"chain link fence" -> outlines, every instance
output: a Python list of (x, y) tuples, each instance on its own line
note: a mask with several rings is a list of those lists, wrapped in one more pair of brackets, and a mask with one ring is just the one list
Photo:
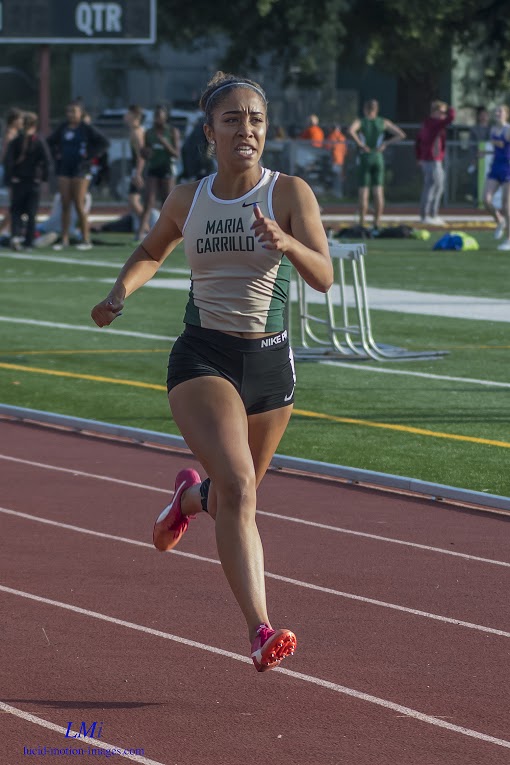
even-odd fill
[[(335, 190), (335, 172), (330, 152), (322, 148), (316, 148), (305, 140), (267, 140), (263, 158), (264, 165), (276, 170), (301, 177), (308, 182), (318, 196), (346, 202), (357, 200), (358, 190), (358, 150), (353, 141), (347, 141), (348, 149), (343, 167), (341, 197)], [(384, 153), (385, 161), (385, 193), (388, 203), (418, 204), (422, 187), (422, 172), (416, 160), (413, 140), (405, 140), (388, 147)], [(473, 205), (477, 199), (477, 170), (476, 147), (467, 140), (449, 140), (445, 164), (446, 177), (444, 205)]]
[[(331, 152), (327, 149), (315, 147), (307, 141), (286, 138), (267, 140), (262, 160), (264, 166), (292, 175), (296, 175), (306, 180), (320, 199), (326, 203), (353, 203), (357, 201), (358, 191), (358, 149), (352, 140), (347, 140), (347, 151), (341, 176), (341, 193), (338, 187), (338, 175), (333, 164)], [(443, 204), (453, 206), (472, 206), (477, 203), (478, 170), (475, 145), (468, 140), (468, 128), (463, 132), (459, 127), (455, 132), (455, 138), (448, 140), (445, 162), (446, 180)], [(385, 163), (385, 194), (387, 202), (405, 205), (418, 205), (422, 188), (422, 173), (415, 156), (414, 139), (409, 139), (389, 146), (384, 153)], [(94, 196), (120, 201), (127, 199), (131, 158), (131, 152), (125, 128), (121, 125), (111, 126), (97, 125), (110, 139), (108, 178), (101, 191), (94, 191)], [(412, 131), (405, 126), (407, 134), (412, 136)]]

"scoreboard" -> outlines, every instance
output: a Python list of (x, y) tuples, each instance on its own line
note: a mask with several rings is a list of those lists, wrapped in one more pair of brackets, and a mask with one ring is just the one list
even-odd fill
[(144, 44), (156, 42), (156, 0), (114, 0), (102, 2), (79, 0), (0, 0), (0, 43), (76, 44)]

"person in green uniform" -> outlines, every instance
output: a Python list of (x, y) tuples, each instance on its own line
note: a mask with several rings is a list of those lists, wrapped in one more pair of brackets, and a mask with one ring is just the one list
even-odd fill
[(370, 188), (372, 189), (374, 209), (374, 231), (379, 230), (384, 207), (384, 159), (383, 152), (391, 144), (405, 139), (406, 135), (399, 127), (389, 120), (379, 116), (379, 104), (377, 100), (371, 99), (365, 102), (363, 110), (365, 116), (361, 119), (357, 119), (349, 126), (349, 133), (360, 150), (358, 170), (359, 174), (359, 205), (360, 225), (364, 228), (368, 210)]
[(154, 125), (145, 132), (145, 143), (142, 154), (146, 161), (145, 200), (144, 211), (140, 222), (139, 237), (147, 233), (150, 215), (158, 200), (163, 204), (167, 197), (176, 185), (176, 167), (177, 161), (180, 156), (180, 135), (178, 129), (168, 124), (170, 115), (164, 106), (157, 106), (154, 112)]

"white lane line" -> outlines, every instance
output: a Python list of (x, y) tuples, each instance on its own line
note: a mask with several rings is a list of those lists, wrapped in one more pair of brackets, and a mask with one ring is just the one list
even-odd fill
[[(442, 554), (465, 559), (510, 568), (510, 562), (495, 560), (441, 548), (411, 542), (353, 530), (312, 521), (259, 510), (256, 510), (258, 514), (267, 517), (348, 535), (375, 540)], [(96, 478), (121, 484), (138, 486), (145, 489), (170, 495), (174, 493), (171, 490), (136, 484), (132, 484), (128, 481), (88, 473), (23, 459), (0, 454), (0, 459), (8, 460), (40, 468), (58, 471), (89, 478)]]
[(170, 496), (175, 492), (169, 489), (163, 489), (152, 486), (98, 474), (93, 474), (69, 468), (60, 467), (23, 459), (0, 454), (1, 459), (23, 464), (27, 464), (31, 466), (44, 469), (48, 469), (72, 475), (76, 477), (80, 477), (91, 478), (119, 484), (151, 491), (164, 493)]
[[(99, 260), (91, 260), (62, 256), (55, 256), (44, 254), (28, 254), (12, 252), (0, 253), (0, 258), (7, 258), (15, 260), (21, 260), (51, 262), (61, 264), (69, 264), (75, 266), (93, 266), (103, 268), (111, 268), (120, 269), (124, 266), (124, 262), (119, 262)], [(171, 267), (163, 267), (159, 269), (158, 273), (174, 273), (189, 276), (191, 271), (185, 268)]]
[[(90, 744), (96, 747), (110, 752), (115, 749), (114, 755), (110, 756), (120, 756), (128, 760), (145, 765), (164, 765), (164, 763), (150, 759), (140, 755), (124, 753), (127, 747), (112, 744), (85, 736), (80, 736), (79, 742), (75, 742), (73, 749), (77, 749), (81, 748), (81, 744)], [(0, 701), (0, 711), (14, 715), (26, 721), (56, 732), (66, 734), (67, 729), (37, 716)], [(57, 750), (57, 756), (59, 756), (58, 752), (66, 747), (55, 746), (50, 748)], [(67, 756), (73, 756), (72, 754)]]
[(278, 514), (257, 510), (258, 514), (281, 520), (305, 525), (326, 530), (369, 539), (391, 543), (431, 552), (435, 552), (474, 561), (510, 568), (510, 562), (494, 560), (468, 554), (416, 543), (348, 529)]
[(64, 256), (61, 257), (57, 256), (38, 254), (27, 254), (11, 252), (0, 253), (0, 258), (6, 258), (21, 261), (37, 261), (62, 264), (70, 264), (76, 266), (89, 266), (106, 267), (120, 269), (124, 264), (120, 262), (108, 261), (109, 262), (83, 259)]
[(0, 322), (14, 323), (47, 328), (71, 330), (76, 331), (97, 332), (101, 332), (115, 335), (135, 337), (147, 339), (154, 339), (173, 342), (178, 338), (169, 336), (164, 336), (155, 334), (121, 330), (110, 328), (100, 328), (96, 326), (76, 325), (54, 322), (35, 320), (23, 318), (17, 318), (0, 316)]
[(505, 382), (495, 381), (473, 378), (468, 378), (442, 375), (406, 370), (377, 367), (365, 364), (361, 365), (340, 361), (321, 361), (320, 363), (324, 365), (345, 367), (351, 369), (381, 373), (418, 377), (428, 379), (452, 382), (456, 382), (494, 387), (510, 388), (510, 382)]
[[(510, 749), (510, 741), (494, 737), (484, 733), (450, 723), (442, 719), (396, 703), (389, 700), (378, 697), (313, 676), (279, 667), (273, 670), (294, 679), (301, 680), (310, 684), (361, 700), (398, 713), (425, 723), (502, 747)], [(0, 584), (0, 591), (13, 595), (56, 607), (112, 624), (175, 642), (179, 644), (238, 661), (247, 664), (251, 664), (251, 659), (242, 655), (165, 632), (58, 601), (46, 598), (5, 586)]]
[[(453, 618), (427, 612), (387, 602), (302, 581), (265, 571), (265, 577), (303, 588), (342, 598), (389, 609), (441, 622), (507, 638), (510, 638), (510, 632), (505, 631)], [(154, 550), (153, 544), (80, 527), (0, 507), (0, 512), (9, 515), (104, 539), (125, 543)], [(173, 550), (172, 554), (206, 563), (221, 565), (219, 560), (177, 550)]]

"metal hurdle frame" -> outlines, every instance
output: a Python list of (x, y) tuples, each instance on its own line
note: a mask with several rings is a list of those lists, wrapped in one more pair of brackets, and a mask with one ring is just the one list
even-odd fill
[[(330, 237), (329, 242), (330, 254), (333, 260), (338, 262), (338, 285), (340, 297), (340, 304), (335, 306), (331, 290), (324, 294), (327, 318), (323, 318), (311, 313), (306, 292), (307, 285), (299, 274), (294, 270), (296, 285), (299, 327), (299, 345), (293, 345), (293, 350), (297, 359), (310, 360), (329, 358), (354, 360), (369, 359), (380, 361), (433, 358), (445, 355), (447, 351), (410, 351), (404, 348), (377, 344), (373, 337), (368, 298), (365, 264), (364, 260), (367, 251), (365, 243), (355, 243), (345, 244), (333, 241)], [(355, 307), (349, 307), (347, 299), (346, 265), (350, 265)], [(311, 324), (327, 327), (327, 339), (320, 339)], [(288, 327), (292, 327), (291, 318), (292, 310), (289, 305)], [(341, 324), (337, 323), (335, 309), (341, 313)], [(356, 324), (351, 319), (354, 312)]]

